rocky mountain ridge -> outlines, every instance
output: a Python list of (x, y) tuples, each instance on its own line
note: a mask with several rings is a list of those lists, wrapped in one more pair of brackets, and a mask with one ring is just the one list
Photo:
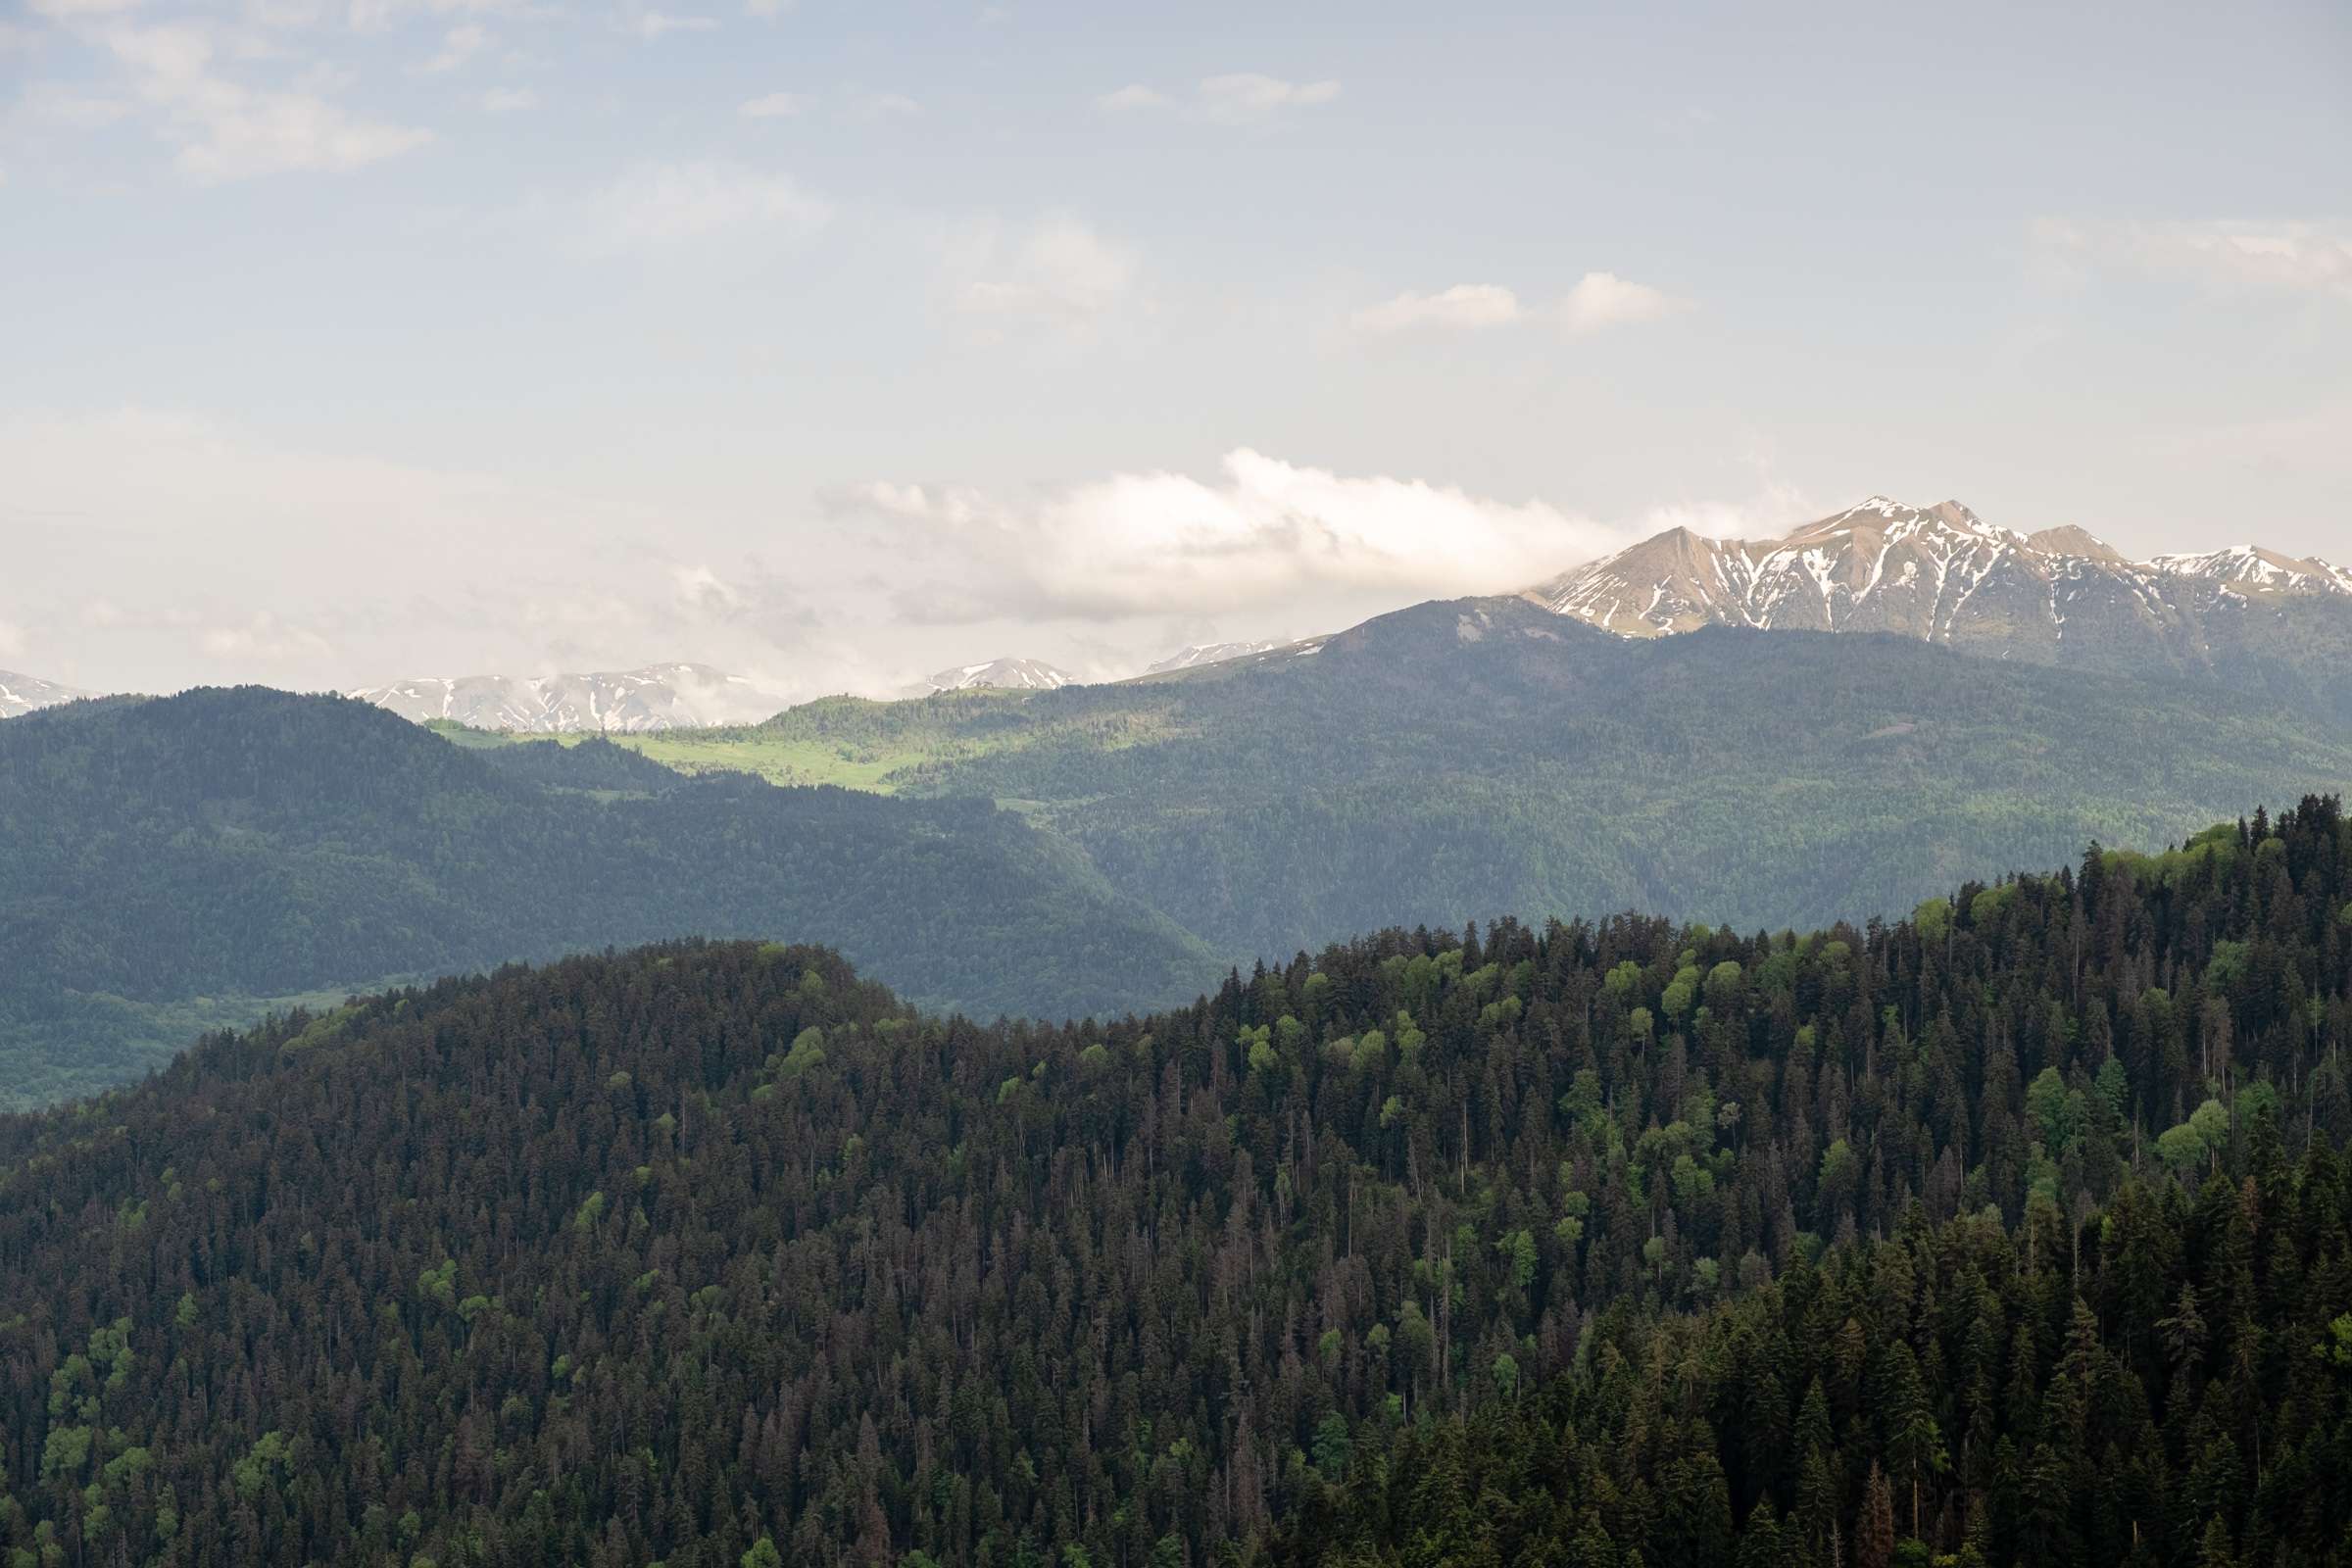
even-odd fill
[(1987, 656), (2122, 672), (2209, 676), (2279, 697), (2310, 699), (2352, 720), (2352, 568), (2249, 545), (2133, 560), (2082, 528), (2064, 525), (2029, 534), (1985, 521), (1957, 500), (1922, 509), (1875, 495), (1857, 506), (1768, 540), (1715, 539), (1678, 527), (1540, 584), (1525, 596), (1548, 610), (1631, 639), (1672, 635), (1710, 625), (1906, 635)]

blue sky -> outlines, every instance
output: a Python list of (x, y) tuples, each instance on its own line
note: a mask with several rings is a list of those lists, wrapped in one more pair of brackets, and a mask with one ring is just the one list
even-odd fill
[(684, 657), (745, 670), (786, 694), (888, 687), (942, 664), (1014, 653), (1118, 674), (1188, 640), (1314, 632), (1421, 596), (1511, 588), (1669, 523), (1771, 533), (1873, 492), (1968, 504), (2015, 527), (2076, 522), (2139, 555), (2248, 539), (2300, 553), (2352, 555), (2352, 24), (2342, 6), (984, 6), (600, 0), (23, 0), (0, 24), (0, 663), (86, 686), (158, 688), (220, 678), (341, 687), (422, 673), (618, 666)]

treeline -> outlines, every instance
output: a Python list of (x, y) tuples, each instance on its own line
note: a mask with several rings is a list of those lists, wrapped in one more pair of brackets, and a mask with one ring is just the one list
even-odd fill
[[(2094, 851), (2060, 872), (1963, 888), (1898, 923), (1754, 935), (1643, 919), (1384, 935), (1254, 973), (1175, 1013), (1055, 1028), (921, 1018), (818, 950), (687, 944), (442, 985), (208, 1043), (143, 1087), (0, 1126), (0, 1541), (37, 1563), (516, 1563), (1180, 1568), (1239, 1558), (1849, 1562), (1879, 1550), (2033, 1562), (2329, 1562), (2343, 1542), (2344, 1386), (2329, 1336), (2352, 1304), (2342, 1043), (2352, 1027), (2352, 840), (2335, 800), (2314, 798), (2154, 858)], [(1440, 1467), (1473, 1489), (1443, 1513), (1412, 1488)]]

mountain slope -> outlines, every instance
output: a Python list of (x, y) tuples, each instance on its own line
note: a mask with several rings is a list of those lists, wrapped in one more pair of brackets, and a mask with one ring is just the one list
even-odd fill
[(980, 663), (953, 667), (931, 675), (921, 690), (939, 692), (999, 688), (1020, 690), (1054, 690), (1072, 683), (1075, 677), (1042, 661), (1023, 658), (1004, 658)]
[(1715, 625), (1834, 631), (1886, 631), (1998, 657), (2100, 671), (2200, 673), (2277, 701), (2303, 704), (2352, 723), (2352, 569), (2247, 546), (2133, 562), (2079, 527), (2053, 528), (2030, 536), (1985, 522), (1956, 501), (1919, 510), (1879, 496), (1773, 541), (1710, 539), (1677, 528), (1544, 583), (1528, 595), (1546, 609), (1626, 637), (1650, 638)]
[(36, 677), (0, 669), (0, 719), (9, 718), (87, 696), (91, 694)]
[(478, 729), (547, 734), (654, 732), (712, 725), (763, 716), (777, 706), (744, 678), (693, 663), (672, 663), (626, 671), (582, 673), (524, 678), (493, 675), (411, 679), (349, 694), (418, 722), (445, 720)]
[[(2310, 801), (2153, 859), (2111, 852), (2053, 874), (1960, 886), (1902, 922), (1773, 938), (1656, 921), (1381, 936), (1232, 982), (1192, 1007), (1101, 1027), (1043, 1029), (922, 1020), (817, 950), (688, 943), (414, 990), (202, 1046), (148, 1084), (0, 1128), (0, 1549), (69, 1562), (584, 1564), (584, 1568), (1249, 1563), (1273, 1533), (1353, 1562), (1729, 1563), (1733, 1530), (1797, 1520), (1804, 1535), (1764, 1562), (1828, 1562), (1900, 1473), (1904, 1532), (1987, 1562), (2211, 1563), (2200, 1543), (2261, 1529), (2259, 1561), (2328, 1563), (2352, 1524), (2350, 1334), (2352, 1191), (2339, 1151), (2352, 1123), (2340, 1047), (2352, 1023), (2352, 847), (2335, 802)], [(1515, 1455), (1466, 1481), (1465, 1421)], [(1482, 1533), (1526, 1540), (1525, 1556), (1467, 1549)]]
[(1169, 657), (1150, 664), (1145, 674), (1161, 674), (1261, 654), (1286, 645), (1276, 639), (1189, 646)]
[(1536, 917), (1642, 907), (1780, 928), (1902, 909), (1976, 864), (2049, 860), (2088, 838), (2142, 845), (2255, 793), (2294, 791), (2352, 780), (2352, 738), (2313, 719), (2184, 681), (2135, 681), (1975, 658), (1908, 639), (1719, 629), (1647, 642), (1612, 637), (1514, 599), (1423, 605), (1310, 643), (1140, 682), (928, 705), (824, 703), (779, 714), (761, 733), (809, 753), (914, 758), (885, 777), (902, 794), (1008, 799), (1082, 848), (1114, 883), (1238, 959), (1311, 949), (1348, 931), (1422, 920), (1453, 925), (1508, 908)]
[(172, 1009), (197, 998), (270, 998), (392, 975), (425, 975), (687, 933), (828, 939), (931, 1005), (1055, 1014), (1115, 1010), (1193, 995), (1220, 972), (1198, 942), (1114, 891), (1070, 847), (979, 801), (902, 803), (832, 789), (779, 789), (737, 775), (686, 780), (609, 747), (522, 748), (501, 766), (362, 703), (245, 689), (35, 714), (0, 730), (0, 950), (10, 960), (0, 979), (0, 1091), (27, 1097), (119, 1078), (140, 1066), (139, 1045), (180, 1046), (124, 1020), (123, 1003)]

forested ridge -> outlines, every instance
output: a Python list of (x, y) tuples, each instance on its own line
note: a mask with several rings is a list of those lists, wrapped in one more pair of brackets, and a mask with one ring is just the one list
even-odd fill
[(207, 1029), (416, 978), (687, 935), (825, 942), (927, 1009), (1062, 1017), (1172, 1006), (1211, 987), (1227, 968), (1399, 924), (1594, 917), (1622, 908), (1779, 929), (1897, 911), (1988, 867), (2057, 863), (2091, 838), (2148, 848), (2215, 814), (2352, 777), (2352, 736), (2320, 714), (2203, 685), (2008, 665), (1891, 636), (1709, 631), (1634, 644), (1513, 599), (1417, 605), (1312, 645), (1119, 686), (806, 705), (753, 729), (600, 739), (573, 746), (410, 725), (360, 703), (249, 688), (56, 709), (0, 726), (0, 1107), (30, 1105), (126, 1080)]
[(2285, 703), (2186, 679), (2130, 679), (1969, 657), (1900, 636), (1712, 629), (1647, 642), (1627, 641), (1512, 598), (1430, 603), (1369, 620), (1303, 653), (1293, 648), (1156, 679), (1031, 693), (961, 693), (890, 705), (832, 700), (782, 712), (742, 744), (747, 766), (773, 745), (801, 770), (823, 753), (847, 781), (874, 774), (903, 796), (981, 795), (1016, 802), (1083, 851), (1112, 883), (1241, 963), (1397, 924), (1589, 917), (1630, 907), (1688, 918), (1798, 929), (1896, 912), (1989, 868), (2058, 863), (2090, 840), (2154, 848), (2191, 824), (2352, 777), (2352, 733), (2324, 706)]
[(2343, 1560), (2352, 1515), (2352, 1103), (2341, 1055), (2352, 1021), (2352, 835), (2334, 799), (2310, 798), (2153, 857), (2094, 849), (2061, 871), (1961, 886), (1897, 922), (1754, 935), (1647, 918), (1387, 933), (1253, 973), (1176, 1012), (1056, 1027), (922, 1017), (817, 949), (686, 943), (406, 991), (206, 1043), (143, 1086), (0, 1125), (0, 1534), (13, 1563), (817, 1563), (1161, 1568), (1215, 1562), (2002, 1563), (2314, 1564)]
[(246, 688), (53, 709), (0, 727), (0, 1106), (117, 1083), (188, 1041), (149, 1022), (190, 998), (271, 997), (695, 934), (828, 941), (931, 1007), (1063, 1014), (1186, 1000), (1214, 984), (1223, 967), (1175, 924), (1117, 893), (1068, 845), (979, 800), (894, 802), (833, 788), (779, 789), (740, 775), (688, 780), (607, 743), (470, 754), (364, 702)]

